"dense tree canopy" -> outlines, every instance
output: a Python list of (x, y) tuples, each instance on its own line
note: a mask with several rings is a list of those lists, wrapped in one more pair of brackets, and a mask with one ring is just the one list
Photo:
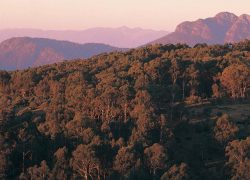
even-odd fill
[[(238, 128), (231, 117), (217, 112), (216, 116), (210, 117), (211, 110), (208, 108), (197, 114), (195, 107), (210, 104), (210, 108), (220, 103), (244, 103), (249, 101), (250, 84), (249, 77), (250, 42), (246, 41), (237, 44), (229, 45), (198, 45), (192, 48), (182, 44), (172, 45), (151, 45), (123, 52), (116, 52), (95, 56), (87, 60), (77, 60), (18, 71), (8, 72), (0, 71), (0, 178), (11, 179), (19, 178), (24, 179), (158, 179), (190, 179), (195, 176), (199, 179), (222, 179), (230, 176), (222, 170), (228, 165), (231, 177), (247, 177), (249, 166), (248, 154), (244, 148), (247, 140), (235, 140), (246, 138), (250, 135), (244, 128)], [(218, 171), (212, 172), (209, 161), (213, 161)], [(238, 153), (241, 159), (235, 159), (234, 153)], [(241, 147), (244, 152), (238, 151), (237, 146)]]

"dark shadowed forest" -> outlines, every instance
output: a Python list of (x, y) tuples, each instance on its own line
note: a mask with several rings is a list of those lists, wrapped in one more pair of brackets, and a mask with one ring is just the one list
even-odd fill
[(123, 52), (116, 52), (95, 56), (87, 60), (77, 60), (18, 71), (0, 71), (0, 179), (50, 179), (54, 180), (73, 179), (97, 180), (136, 179), (186, 180), (193, 179), (242, 179), (247, 180), (250, 176), (250, 49), (250, 41), (246, 40), (235, 44), (215, 45), (197, 44), (193, 48), (183, 44), (171, 45), (151, 45)]

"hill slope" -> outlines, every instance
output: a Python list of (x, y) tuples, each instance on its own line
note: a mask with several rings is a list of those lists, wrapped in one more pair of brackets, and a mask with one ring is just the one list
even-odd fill
[(83, 44), (84, 43), (100, 43), (107, 44), (118, 47), (133, 48), (145, 44), (163, 36), (169, 33), (165, 31), (158, 31), (146, 29), (136, 28), (129, 28), (124, 26), (119, 28), (93, 28), (80, 31), (64, 30), (65, 31), (54, 30), (50, 30), (28, 29), (10, 29), (0, 30), (0, 41), (2, 41), (14, 37), (26, 37), (24, 36), (32, 37), (47, 38), (59, 40), (64, 40)]
[(13, 38), (5, 41), (0, 44), (0, 69), (10, 70), (21, 69), (31, 67), (59, 62), (66, 59), (85, 58), (91, 57), (91, 56), (106, 52), (109, 52), (117, 50), (122, 50), (108, 45), (102, 44), (96, 44), (92, 43), (86, 44), (81, 44), (73, 43), (65, 41), (60, 41), (49, 39), (35, 38), (31, 38), (25, 37), (23, 38)]
[(199, 19), (193, 22), (189, 22), (187, 21), (180, 24), (176, 28), (175, 32), (169, 34), (159, 39), (152, 42), (153, 44), (158, 43), (164, 44), (173, 43), (185, 43), (189, 45), (194, 45), (198, 43), (217, 44), (222, 44), (226, 42), (237, 42), (241, 40), (248, 39), (250, 38), (250, 15), (242, 15), (238, 17), (234, 14), (226, 12), (223, 12), (218, 14), (214, 17), (203, 19)]
[[(226, 179), (230, 176), (234, 179), (249, 179), (250, 125), (250, 65), (250, 40), (231, 45), (198, 46), (191, 48), (184, 45), (158, 45), (139, 48), (124, 52), (113, 52), (109, 54), (102, 54), (83, 61), (70, 61), (14, 72), (0, 71), (0, 175), (1, 179), (86, 179), (86, 175), (94, 179), (107, 179), (111, 180), (124, 179), (135, 180), (166, 179), (211, 180)], [(89, 170), (86, 174), (83, 169)], [(157, 166), (158, 170), (154, 171)]]

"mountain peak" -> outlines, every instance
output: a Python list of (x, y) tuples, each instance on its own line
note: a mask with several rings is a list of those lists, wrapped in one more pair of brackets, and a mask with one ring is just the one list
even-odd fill
[(123, 25), (123, 26), (118, 27), (118, 29), (132, 29), (127, 26)]
[(185, 43), (192, 46), (198, 43), (217, 44), (223, 44), (226, 42), (236, 42), (240, 41), (244, 39), (250, 39), (250, 16), (245, 14), (244, 14), (239, 17), (232, 13), (228, 12), (220, 12), (216, 16), (204, 19), (199, 19), (195, 21), (191, 22), (187, 21), (179, 24), (174, 32), (159, 39), (151, 43), (158, 43), (165, 44), (174, 43), (172, 44), (179, 43)]
[(239, 16), (239, 19), (243, 20), (247, 20), (250, 21), (250, 15), (245, 14), (241, 14), (243, 15)]
[(215, 17), (217, 18), (226, 19), (236, 19), (239, 17), (234, 14), (229, 12), (221, 12), (217, 14), (216, 15)]

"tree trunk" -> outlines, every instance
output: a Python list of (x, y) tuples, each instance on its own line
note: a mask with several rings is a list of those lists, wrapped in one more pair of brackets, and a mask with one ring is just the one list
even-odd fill
[(25, 154), (23, 151), (22, 156), (23, 156), (22, 159), (23, 163), (22, 161), (22, 172), (24, 173), (25, 168), (24, 167)]
[(185, 96), (185, 81), (183, 79), (182, 84), (182, 88), (183, 92), (182, 93), (182, 98), (184, 102)]
[(85, 180), (88, 180), (88, 174), (85, 174)]
[(153, 179), (156, 179), (156, 169), (153, 169)]
[(125, 104), (124, 111), (124, 123), (126, 123), (127, 119), (127, 104)]
[(97, 168), (98, 174), (98, 180), (101, 180), (100, 171), (99, 165)]

